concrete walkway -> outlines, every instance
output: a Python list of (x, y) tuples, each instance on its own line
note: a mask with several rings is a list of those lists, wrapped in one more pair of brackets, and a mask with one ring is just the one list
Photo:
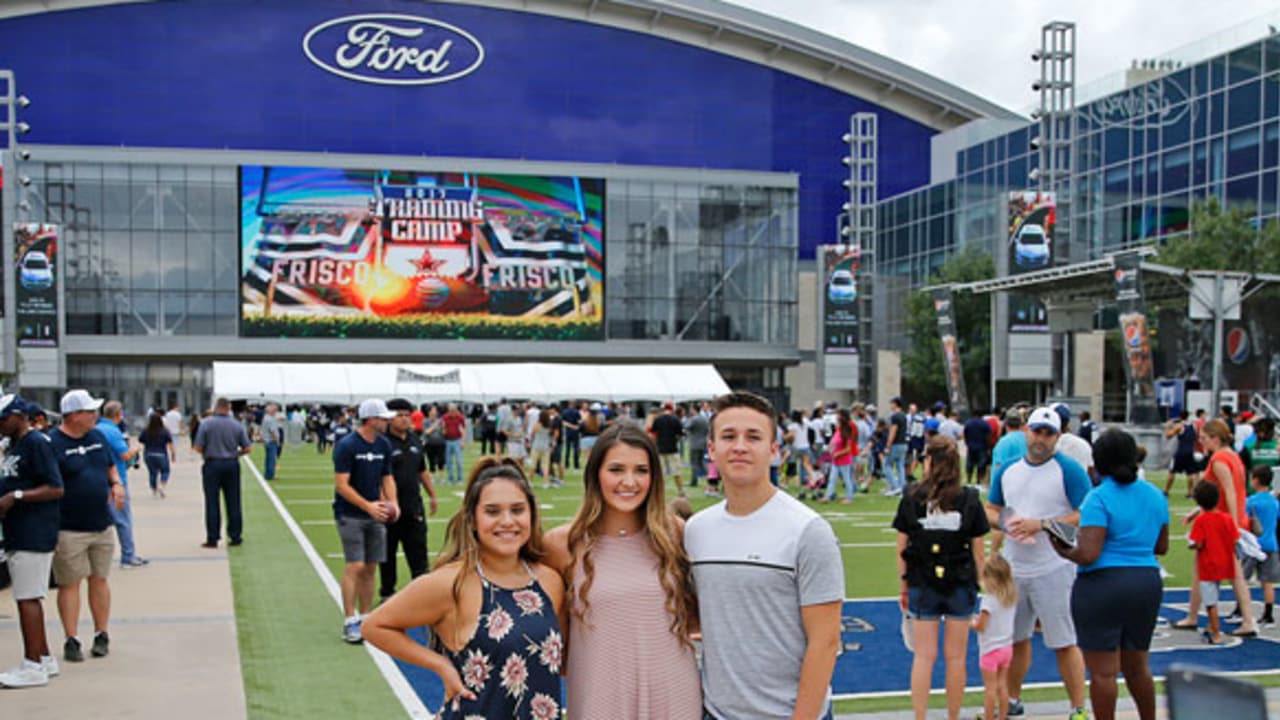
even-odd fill
[[(0, 691), (0, 716), (15, 718), (89, 717), (170, 720), (175, 716), (237, 720), (247, 717), (240, 669), (230, 572), (225, 548), (203, 550), (203, 504), (198, 463), (189, 448), (182, 449), (165, 500), (151, 496), (145, 466), (129, 473), (137, 549), (150, 565), (126, 570), (114, 566), (110, 580), (112, 590), (111, 649), (108, 658), (96, 659), (88, 655), (93, 632), (86, 599), (82, 604), (79, 634), (85, 650), (86, 662), (74, 664), (62, 661), (63, 634), (52, 591), (45, 604), (49, 643), (63, 671), (44, 688)], [(0, 667), (7, 669), (21, 661), (21, 641), (12, 594), (0, 591)]]

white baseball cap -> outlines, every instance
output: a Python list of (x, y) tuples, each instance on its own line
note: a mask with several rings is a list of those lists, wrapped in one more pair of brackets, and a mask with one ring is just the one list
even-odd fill
[(96, 411), (101, 407), (104, 401), (101, 399), (96, 399), (91, 396), (87, 390), (81, 389), (75, 389), (68, 392), (62, 396), (60, 403), (60, 412), (65, 415), (69, 413), (83, 411)]
[(372, 398), (364, 401), (358, 406), (358, 419), (363, 420), (363, 419), (374, 418), (390, 419), (395, 417), (396, 413), (388, 409), (387, 405), (382, 399)]
[(1033, 431), (1043, 428), (1050, 428), (1056, 434), (1061, 432), (1061, 423), (1059, 415), (1055, 410), (1049, 407), (1039, 407), (1032, 412), (1027, 421), (1027, 426)]

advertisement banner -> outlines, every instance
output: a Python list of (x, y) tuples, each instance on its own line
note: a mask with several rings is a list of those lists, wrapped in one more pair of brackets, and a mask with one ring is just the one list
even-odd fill
[(949, 405), (952, 411), (964, 416), (968, 413), (967, 395), (962, 373), (960, 351), (958, 347), (957, 334), (951, 288), (936, 288), (933, 292), (933, 299), (937, 320), (939, 336), (941, 343)]
[(58, 344), (58, 310), (56, 268), (58, 229), (57, 225), (15, 223), (14, 229), (16, 285), (15, 290), (16, 346), (56, 348)]
[(860, 267), (860, 249), (854, 246), (828, 245), (819, 248), (823, 272), (823, 352), (831, 354), (854, 355), (859, 354), (858, 339), (858, 292), (857, 279)]
[[(1016, 192), (1008, 194), (1008, 216), (1009, 240), (1008, 275), (1016, 275), (1046, 269), (1052, 266), (1056, 216), (1056, 202), (1053, 194), (1034, 191)], [(1049, 328), (1046, 306), (1036, 296), (1013, 293), (1009, 294), (1009, 332), (1047, 332)]]
[(241, 168), (241, 336), (460, 339), (603, 340), (604, 179), (593, 178), (482, 174), (442, 171), (412, 171), (246, 166)]
[(1136, 253), (1116, 255), (1114, 279), (1119, 322), (1124, 349), (1130, 422), (1147, 423), (1159, 421), (1148, 317), (1146, 313), (1141, 281), (1141, 256)]

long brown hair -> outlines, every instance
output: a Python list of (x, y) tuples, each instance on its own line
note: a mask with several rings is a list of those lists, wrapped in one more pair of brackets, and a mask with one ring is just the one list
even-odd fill
[(943, 435), (936, 435), (927, 442), (925, 456), (929, 461), (929, 469), (920, 482), (913, 487), (911, 494), (913, 499), (926, 505), (936, 503), (938, 509), (942, 511), (956, 510), (962, 491), (959, 457), (955, 442), (950, 437)]
[(538, 505), (530, 485), (518, 463), (509, 458), (489, 456), (481, 459), (474, 465), (467, 480), (462, 505), (450, 520), (445, 531), (445, 544), (434, 565), (437, 570), (449, 563), (458, 562), (460, 567), (451, 588), (454, 604), (459, 602), (462, 585), (475, 571), (481, 555), (476, 527), (475, 516), (483, 489), (497, 480), (505, 480), (513, 483), (522, 491), (530, 509), (530, 538), (519, 550), (520, 558), (529, 563), (539, 562), (544, 554)]
[(589, 608), (588, 594), (594, 579), (594, 564), (592, 554), (598, 535), (597, 527), (604, 515), (605, 503), (600, 484), (600, 472), (607, 454), (612, 448), (622, 444), (644, 451), (647, 457), (650, 477), (650, 488), (639, 510), (648, 534), (649, 546), (659, 561), (659, 580), (666, 597), (665, 610), (671, 618), (670, 630), (682, 643), (689, 645), (690, 626), (698, 614), (689, 559), (678, 536), (677, 521), (664, 501), (664, 482), (659, 454), (653, 440), (641, 429), (628, 423), (609, 427), (601, 433), (588, 458), (584, 473), (584, 498), (570, 527), (567, 541), (572, 559), (565, 571), (565, 583), (571, 604), (573, 599), (573, 574), (580, 561), (584, 577), (578, 597), (579, 602), (570, 605), (578, 618), (584, 621)]

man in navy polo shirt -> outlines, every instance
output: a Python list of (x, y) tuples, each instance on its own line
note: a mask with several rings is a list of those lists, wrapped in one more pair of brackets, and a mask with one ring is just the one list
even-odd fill
[(24, 645), (24, 659), (18, 667), (0, 675), (0, 687), (18, 688), (46, 685), (49, 677), (59, 673), (58, 664), (48, 648), (42, 600), (47, 596), (48, 580), (59, 531), (60, 517), (58, 500), (63, 496), (62, 480), (49, 440), (45, 435), (31, 430), (26, 416), (27, 404), (17, 395), (0, 396), (0, 434), (9, 439), (9, 446), (0, 469), (0, 516), (3, 520), (4, 540)]
[(80, 583), (87, 578), (89, 603), (95, 631), (92, 653), (95, 657), (106, 657), (109, 646), (108, 628), (111, 596), (108, 580), (114, 550), (113, 521), (109, 506), (119, 510), (124, 506), (125, 495), (107, 439), (95, 428), (97, 412), (104, 402), (77, 388), (66, 393), (61, 400), (62, 422), (48, 436), (65, 487), (60, 507), (61, 523), (53, 563), (53, 575), (58, 588), (57, 604), (65, 635), (64, 660), (80, 663), (84, 658), (77, 632), (80, 610)]
[(395, 522), (400, 515), (392, 463), (393, 446), (385, 436), (389, 419), (395, 416), (381, 399), (367, 399), (358, 407), (359, 428), (336, 443), (333, 453), (335, 480), (334, 512), (346, 563), (341, 582), (344, 621), (342, 635), (347, 642), (355, 644), (362, 642), (360, 627), (362, 615), (372, 609), (376, 571), (386, 556), (386, 523)]

